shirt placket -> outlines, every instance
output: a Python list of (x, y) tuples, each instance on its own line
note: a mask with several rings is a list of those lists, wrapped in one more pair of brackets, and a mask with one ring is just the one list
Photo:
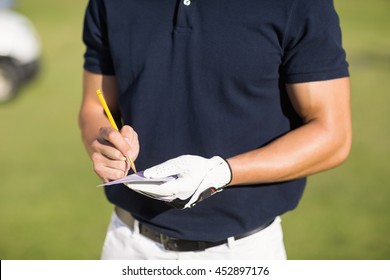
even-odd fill
[(191, 32), (193, 27), (193, 21), (194, 3), (195, 5), (194, 0), (180, 0), (178, 7), (177, 14), (177, 18), (176, 23), (175, 30), (181, 33), (182, 32)]

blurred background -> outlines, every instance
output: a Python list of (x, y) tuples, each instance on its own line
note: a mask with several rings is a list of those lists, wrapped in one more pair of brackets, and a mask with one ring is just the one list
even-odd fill
[[(111, 205), (106, 201), (102, 190), (95, 187), (100, 181), (93, 173), (91, 163), (82, 145), (77, 122), (78, 110), (81, 98), (81, 78), (84, 47), (81, 40), (83, 13), (88, 0), (21, 0), (17, 1), (0, 0), (0, 31), (9, 32), (1, 18), (8, 17), (7, 22), (19, 22), (24, 28), (16, 28), (13, 34), (30, 31), (35, 35), (23, 35), (17, 46), (30, 46), (9, 58), (0, 61), (0, 78), (0, 88), (7, 89), (13, 94), (0, 97), (0, 259), (98, 259), (112, 209)], [(286, 248), (289, 259), (390, 259), (390, 169), (388, 164), (390, 153), (390, 85), (390, 20), (388, 16), (390, 0), (355, 1), (335, 0), (343, 31), (344, 46), (350, 63), (354, 138), (352, 152), (347, 162), (339, 168), (311, 177), (303, 199), (296, 210), (283, 215)], [(0, 54), (5, 41), (6, 35), (0, 33)]]

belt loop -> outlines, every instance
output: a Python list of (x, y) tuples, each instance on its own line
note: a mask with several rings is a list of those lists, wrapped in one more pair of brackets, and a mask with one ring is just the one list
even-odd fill
[(134, 218), (134, 223), (133, 230), (135, 234), (139, 234), (140, 233), (139, 226), (139, 221), (135, 219)]
[(235, 245), (235, 238), (233, 237), (229, 237), (227, 240), (227, 244), (230, 249), (232, 249)]

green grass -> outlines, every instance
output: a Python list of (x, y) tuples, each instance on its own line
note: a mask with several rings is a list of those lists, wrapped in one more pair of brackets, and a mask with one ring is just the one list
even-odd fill
[[(94, 188), (100, 182), (92, 170), (92, 166), (81, 143), (77, 122), (78, 109), (81, 98), (81, 79), (83, 46), (81, 40), (81, 27), (86, 0), (56, 1), (37, 0), (33, 1), (20, 1), (18, 9), (32, 19), (42, 38), (44, 51), (42, 73), (38, 79), (24, 88), (18, 97), (10, 103), (0, 105), (0, 127), (1, 131), (0, 160), (0, 259), (98, 259), (112, 207), (106, 201), (101, 189)], [(390, 99), (388, 81), (390, 77), (390, 40), (388, 34), (390, 23), (387, 13), (390, 9), (390, 2), (386, 0), (374, 0), (369, 2), (361, 0), (349, 1), (336, 0), (344, 35), (344, 45), (347, 50), (352, 79), (352, 101), (354, 136), (352, 152), (347, 162), (341, 167), (310, 178), (306, 192), (299, 207), (283, 216), (287, 251), (290, 259), (390, 259), (390, 221), (389, 217), (390, 193), (390, 174), (388, 165), (390, 136), (390, 113), (388, 106)]]
[(347, 52), (351, 75), (353, 126), (353, 147), (348, 161), (339, 168), (310, 178), (307, 190), (301, 204), (296, 211), (286, 214), (284, 220), (286, 245), (290, 259), (390, 259), (390, 242), (388, 238), (390, 231), (390, 176), (388, 164), (390, 153), (390, 127), (388, 123), (390, 116), (389, 106), (390, 100), (388, 81), (390, 77), (390, 39), (389, 35), (390, 21), (386, 12), (390, 10), (390, 2), (383, 0), (375, 0), (369, 3), (361, 0), (351, 2), (338, 0), (335, 5), (338, 9), (343, 30), (344, 46)]
[(81, 82), (83, 46), (81, 40), (81, 27), (86, 1), (41, 1), (22, 1), (18, 8), (33, 21), (41, 36), (43, 47), (43, 64), (42, 71), (38, 79), (23, 89), (19, 96), (11, 102), (0, 106), (0, 125), (2, 132), (0, 150), (0, 176), (1, 180), (0, 197), (0, 259), (97, 259), (99, 255), (111, 209), (100, 189), (94, 187), (100, 182), (91, 171), (91, 164), (81, 143), (77, 123), (78, 108), (81, 100)]

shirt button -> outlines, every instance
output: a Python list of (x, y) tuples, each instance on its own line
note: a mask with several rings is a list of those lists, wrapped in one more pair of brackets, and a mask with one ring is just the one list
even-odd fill
[(184, 5), (188, 6), (192, 3), (191, 2), (190, 0), (184, 0)]

